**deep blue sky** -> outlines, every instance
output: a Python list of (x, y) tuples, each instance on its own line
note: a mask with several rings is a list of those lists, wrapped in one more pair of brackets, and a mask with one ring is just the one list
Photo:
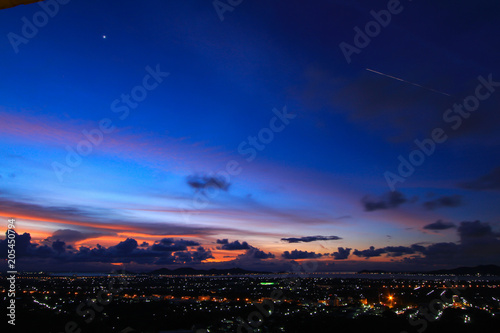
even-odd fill
[[(355, 27), (362, 29), (375, 18), (369, 12), (385, 10), (391, 1), (286, 1), (243, 1), (220, 18), (211, 1), (117, 1), (71, 1), (23, 44), (11, 45), (13, 34), (23, 36), (23, 16), (31, 23), (42, 9), (39, 3), (1, 10), (0, 77), (0, 159), (0, 210), (2, 217), (17, 217), (18, 233), (25, 234), (25, 267), (68, 268), (107, 269), (109, 263), (125, 262), (142, 270), (168, 265), (229, 266), (280, 270), (292, 259), (316, 258), (324, 269), (345, 270), (406, 264), (410, 269), (500, 262), (500, 209), (499, 106), (500, 91), (488, 91), (477, 77), (500, 82), (498, 37), (500, 5), (493, 1), (402, 1), (389, 23), (347, 62), (339, 43), (354, 45)], [(398, 175), (399, 155), (408, 160), (417, 140), (429, 139), (434, 128), (441, 128), (448, 137), (405, 181), (389, 187), (384, 174)], [(150, 68), (169, 73), (123, 120), (113, 109), (125, 105), (119, 98), (141, 85)], [(86, 139), (81, 131), (98, 129), (102, 119), (108, 119), (115, 130), (104, 134), (101, 143), (72, 167), (66, 161), (67, 151)], [(285, 108), (292, 119), (248, 162), (249, 137), (258, 135)], [(467, 119), (443, 120), (446, 111), (477, 91), (489, 95)], [(241, 171), (223, 180), (214, 175), (234, 159)], [(174, 250), (158, 250), (158, 244), (177, 244)], [(405, 82), (371, 72), (367, 68), (401, 79)], [(97, 243), (106, 251), (96, 251)]]

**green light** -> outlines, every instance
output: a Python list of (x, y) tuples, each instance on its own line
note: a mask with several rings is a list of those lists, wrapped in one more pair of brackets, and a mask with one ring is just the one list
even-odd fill
[(273, 285), (277, 283), (275, 282), (262, 282), (259, 284), (264, 285)]

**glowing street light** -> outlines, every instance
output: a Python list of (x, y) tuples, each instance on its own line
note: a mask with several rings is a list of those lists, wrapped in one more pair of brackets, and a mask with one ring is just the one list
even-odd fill
[(393, 303), (394, 297), (391, 295), (389, 295), (388, 298), (390, 301), (391, 302), (390, 307), (392, 308), (393, 307)]

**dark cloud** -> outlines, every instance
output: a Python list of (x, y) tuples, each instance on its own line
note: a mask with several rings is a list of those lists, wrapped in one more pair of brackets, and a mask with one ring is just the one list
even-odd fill
[(335, 240), (339, 240), (343, 238), (336, 236), (304, 236), (306, 237), (294, 238), (281, 238), (281, 242), (282, 241), (289, 243), (309, 242), (320, 241)]
[(165, 238), (152, 245), (152, 250), (155, 251), (171, 252), (178, 251), (186, 251), (188, 246), (197, 246), (201, 245), (197, 242), (188, 240), (179, 239)]
[(457, 230), (462, 241), (470, 239), (476, 239), (485, 238), (489, 237), (494, 238), (498, 237), (498, 235), (494, 234), (491, 226), (487, 223), (483, 223), (479, 221), (467, 222), (469, 221), (465, 221), (460, 224)]
[[(32, 257), (44, 258), (59, 257), (65, 253), (66, 249), (65, 243), (61, 241), (57, 240), (53, 242), (49, 245), (44, 245), (40, 246), (39, 244), (31, 243), (31, 237), (29, 233), (19, 234), (15, 233), (16, 247), (16, 259), (21, 259)], [(6, 232), (6, 240), (0, 240), (0, 258), (7, 258), (8, 241), (7, 234)]]
[(384, 252), (388, 254), (389, 256), (394, 257), (398, 257), (409, 254), (414, 254), (415, 252), (415, 248), (413, 247), (399, 246), (388, 246), (384, 248), (383, 247)]
[(473, 190), (500, 190), (500, 167), (497, 167), (491, 171), (491, 172), (476, 179), (471, 181), (458, 184), (463, 188)]
[(460, 248), (461, 254), (464, 260), (477, 261), (480, 263), (500, 263), (500, 234), (494, 231), (490, 224), (488, 223), (477, 221), (469, 222), (471, 221), (463, 221), (457, 229), (460, 239)]
[[(79, 250), (74, 256), (76, 261), (91, 262), (122, 262), (126, 263), (135, 262), (141, 264), (147, 264), (164, 265), (171, 264), (198, 263), (212, 257), (211, 251), (199, 246), (194, 250), (186, 250), (186, 241), (182, 240), (170, 242), (167, 238), (163, 243), (161, 241), (154, 244), (149, 248), (143, 249), (139, 249), (137, 243), (134, 239), (128, 239), (120, 243), (107, 249), (99, 245), (93, 249), (82, 247)], [(179, 248), (179, 251), (174, 250)]]
[(256, 260), (271, 259), (275, 258), (275, 255), (269, 252), (267, 253), (257, 248), (253, 247), (249, 248), (245, 253), (238, 256), (238, 259), (250, 259), (250, 260), (254, 259)]
[[(247, 250), (251, 248), (249, 244), (246, 242), (245, 241), (241, 243), (237, 240), (233, 242), (223, 242), (228, 240), (225, 239), (223, 240), (218, 240), (217, 243), (220, 244), (224, 244), (220, 248), (224, 250)], [(222, 241), (222, 243), (218, 242), (221, 241)]]
[(439, 243), (436, 243), (428, 246), (423, 252), (426, 257), (435, 259), (439, 257), (446, 260), (446, 258), (451, 259), (459, 253), (460, 247), (456, 243), (448, 242), (443, 242)]
[(423, 253), (425, 251), (426, 247), (419, 244), (414, 244), (410, 247), (416, 251), (414, 252), (419, 252)]
[(433, 200), (429, 201), (423, 203), (423, 205), (426, 209), (431, 210), (442, 207), (458, 207), (463, 205), (462, 198), (462, 196), (458, 195), (454, 195), (450, 196), (443, 196)]
[(453, 223), (449, 222), (444, 222), (441, 220), (439, 220), (433, 223), (429, 224), (428, 224), (423, 227), (423, 229), (432, 230), (444, 230), (452, 228), (456, 227), (455, 226)]
[(206, 250), (206, 249), (200, 246), (194, 251), (178, 252), (174, 253), (175, 260), (173, 260), (177, 263), (184, 263), (201, 262), (210, 258), (214, 258), (210, 250)]
[[(25, 233), (21, 235), (14, 232), (16, 242), (15, 245), (16, 256), (20, 256), (21, 257), (27, 255), (33, 247), (31, 243), (31, 237), (29, 233)], [(0, 258), (7, 258), (8, 249), (7, 244), (8, 246), (8, 233), (6, 232), (6, 236), (5, 240), (0, 240)]]
[(187, 264), (197, 264), (202, 262), (210, 258), (214, 258), (210, 250), (206, 250), (206, 249), (200, 246), (196, 250), (192, 251), (181, 251), (173, 253), (169, 252), (165, 255), (161, 257), (156, 259), (152, 264), (159, 265)]
[(57, 240), (52, 243), (52, 248), (58, 253), (62, 253), (66, 251), (65, 244), (65, 242), (58, 240)]
[(286, 251), (280, 256), (285, 259), (307, 259), (318, 258), (323, 257), (321, 253), (310, 252), (306, 251), (301, 251), (296, 249), (290, 252)]
[(465, 265), (465, 262), (463, 260), (460, 264), (458, 260), (460, 256), (460, 247), (458, 244), (450, 242), (442, 242), (438, 243), (432, 244), (426, 247), (418, 245), (411, 246), (417, 248), (420, 255), (402, 259), (402, 262), (407, 263), (415, 264), (419, 264), (425, 267), (432, 267), (437, 264), (444, 264)]
[(377, 249), (372, 246), (368, 249), (360, 251), (356, 250), (352, 253), (357, 256), (362, 257), (368, 258), (381, 256), (382, 254), (386, 254), (391, 257), (398, 257), (410, 254), (415, 254), (416, 252), (420, 252), (425, 251), (425, 247), (415, 244), (409, 247), (405, 246), (389, 246), (382, 248)]
[[(170, 239), (166, 238), (156, 242), (150, 247), (146, 247), (144, 243), (140, 246), (145, 248), (140, 248), (136, 240), (132, 238), (127, 239), (107, 248), (97, 244), (95, 248), (81, 247), (77, 250), (73, 249), (72, 247), (66, 246), (65, 242), (58, 240), (53, 241), (50, 245), (40, 245), (32, 243), (30, 234), (25, 233), (22, 235), (16, 235), (16, 253), (19, 259), (50, 259), (67, 264), (76, 263), (113, 263), (117, 262), (126, 263), (134, 262), (140, 264), (169, 264), (200, 263), (209, 258), (213, 258), (211, 251), (199, 246), (198, 242), (180, 239)], [(1, 257), (5, 258), (7, 251), (8, 238), (4, 240), (0, 240), (0, 248), (2, 251)], [(197, 246), (196, 250), (187, 250), (191, 246)]]
[[(484, 264), (500, 264), (500, 236), (489, 223), (478, 221), (465, 221), (458, 224), (457, 233), (460, 240), (456, 242), (444, 242), (432, 244), (414, 244), (410, 246), (389, 246), (381, 248), (371, 247), (363, 251), (339, 247), (338, 251), (329, 255), (320, 253), (296, 250), (284, 252), (279, 260), (272, 254), (251, 246), (227, 265), (248, 265), (258, 270), (258, 264), (280, 265), (288, 260), (315, 259), (329, 256), (333, 259), (341, 261), (349, 258), (351, 254), (365, 258), (378, 257), (384, 255), (392, 258), (405, 257), (401, 259), (392, 259), (394, 263), (399, 263), (410, 269), (415, 266), (421, 269), (430, 269), (441, 266), (468, 266)], [(16, 235), (16, 253), (20, 261), (28, 260), (32, 263), (36, 262), (43, 267), (57, 267), (57, 263), (68, 265), (107, 265), (111, 263), (131, 263), (141, 265), (169, 265), (188, 264), (192, 265), (207, 264), (206, 260), (213, 257), (211, 251), (190, 240), (165, 238), (156, 242), (150, 246), (139, 246), (136, 240), (132, 238), (127, 239), (107, 248), (99, 245), (94, 248), (80, 247), (78, 250), (66, 245), (61, 239), (50, 242), (45, 241), (40, 245), (31, 243), (31, 236), (27, 233)], [(0, 240), (0, 250), (4, 259), (7, 252), (7, 239)], [(242, 247), (244, 243), (219, 240), (219, 243), (238, 244)], [(184, 250), (175, 251), (176, 246)]]
[(182, 263), (184, 259), (174, 255), (174, 253), (170, 252), (165, 252), (165, 255), (162, 256), (156, 259), (153, 263), (157, 265), (172, 265), (176, 263), (176, 260), (178, 260)]
[(108, 249), (114, 252), (116, 252), (117, 256), (125, 256), (130, 254), (135, 250), (138, 248), (138, 244), (136, 240), (135, 239), (127, 238), (126, 240), (121, 242), (114, 246), (112, 246)]
[(360, 251), (356, 249), (357, 250), (354, 250), (353, 254), (360, 257), (370, 258), (373, 257), (377, 257), (386, 252), (384, 249), (376, 249), (372, 246), (368, 249)]
[(192, 175), (187, 178), (187, 182), (190, 187), (198, 191), (203, 191), (209, 188), (214, 188), (226, 191), (229, 189), (230, 184), (224, 178), (220, 177), (205, 175)]
[(217, 239), (216, 243), (219, 244), (228, 244), (229, 240), (228, 242), (228, 239)]
[(142, 247), (146, 247), (145, 248), (149, 247), (149, 243), (148, 242), (144, 242), (138, 246)]
[(58, 252), (51, 247), (47, 245), (39, 246), (35, 244), (32, 249), (30, 254), (34, 257), (44, 258), (48, 258), (59, 257), (60, 253), (62, 252)]
[(406, 258), (405, 261), (411, 263), (418, 263), (426, 265), (450, 265), (473, 266), (488, 264), (500, 264), (500, 245), (499, 234), (494, 232), (492, 227), (487, 223), (479, 221), (465, 221), (460, 223), (457, 230), (460, 240), (458, 243), (436, 243), (428, 246), (421, 250), (423, 256), (414, 258)]
[(352, 249), (350, 248), (348, 248), (338, 247), (338, 252), (336, 252), (332, 253), (332, 256), (337, 260), (344, 260), (348, 258)]
[[(384, 254), (391, 257), (400, 257), (410, 255), (397, 262), (414, 265), (417, 264), (422, 268), (428, 268), (437, 266), (435, 265), (472, 266), (491, 264), (500, 264), (500, 234), (495, 232), (490, 224), (479, 221), (464, 221), (457, 227), (457, 232), (460, 239), (458, 243), (450, 242), (443, 242), (431, 244), (426, 246), (418, 244), (414, 244), (410, 246), (389, 246), (377, 249), (373, 246), (366, 250), (360, 251), (356, 249), (353, 253), (354, 255), (367, 258), (380, 256)], [(442, 230), (454, 227), (454, 225), (440, 221), (427, 225), (427, 229), (436, 230)]]
[(275, 258), (275, 255), (269, 252), (267, 253), (257, 249), (256, 248), (249, 250), (252, 255), (253, 255), (253, 258), (258, 259), (266, 259)]
[(408, 200), (401, 192), (397, 191), (391, 191), (377, 198), (369, 197), (371, 196), (366, 196), (362, 199), (362, 203), (364, 207), (365, 211), (373, 211), (383, 209), (388, 209), (395, 208), (408, 201)]
[(49, 237), (45, 240), (51, 242), (58, 239), (68, 243), (72, 243), (87, 239), (100, 237), (110, 235), (117, 235), (114, 233), (83, 233), (79, 231), (70, 229), (58, 229)]

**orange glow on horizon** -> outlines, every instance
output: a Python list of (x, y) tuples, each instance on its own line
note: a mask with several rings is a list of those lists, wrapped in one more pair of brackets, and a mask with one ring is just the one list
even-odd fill
[(103, 225), (102, 223), (84, 222), (80, 222), (60, 219), (52, 218), (40, 217), (28, 215), (2, 211), (0, 211), (0, 216), (7, 217), (15, 216), (16, 220), (24, 219), (36, 222), (51, 222), (59, 224), (80, 226), (91, 227), (99, 229), (107, 229), (123, 231), (128, 228), (135, 231), (140, 230), (140, 228), (136, 227), (117, 225), (113, 225), (107, 224)]

